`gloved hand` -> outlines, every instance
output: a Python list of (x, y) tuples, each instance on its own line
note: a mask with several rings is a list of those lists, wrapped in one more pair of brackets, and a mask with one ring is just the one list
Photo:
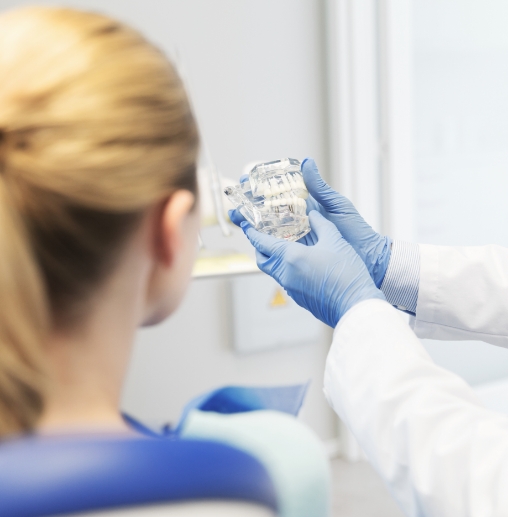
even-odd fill
[[(388, 265), (391, 253), (391, 239), (386, 236), (382, 236), (376, 232), (368, 225), (348, 199), (332, 189), (320, 176), (317, 166), (312, 158), (306, 158), (301, 165), (303, 176), (310, 195), (307, 201), (307, 211), (316, 210), (333, 223), (355, 250), (364, 262), (375, 284), (379, 288), (383, 281)], [(239, 225), (245, 220), (238, 210), (230, 210), (229, 214), (233, 223)], [(300, 242), (309, 245), (313, 244), (313, 235), (309, 232)], [(240, 182), (248, 180), (248, 174), (240, 177)]]
[(353, 306), (361, 301), (374, 298), (385, 299), (383, 293), (377, 289), (361, 259), (332, 223), (328, 221), (317, 212), (312, 210), (309, 215), (314, 245), (307, 245), (296, 242), (290, 242), (256, 231), (246, 220), (239, 224), (255, 248), (258, 267), (277, 281), (297, 304), (309, 310), (316, 318), (334, 328), (341, 317)]
[(379, 289), (384, 278), (388, 265), (391, 253), (391, 239), (376, 232), (368, 225), (348, 199), (332, 189), (321, 177), (316, 164), (312, 158), (306, 158), (302, 164), (302, 171), (305, 183), (311, 195), (307, 201), (308, 210), (317, 210), (326, 218), (334, 224), (344, 237), (352, 246), (364, 262), (375, 284)]

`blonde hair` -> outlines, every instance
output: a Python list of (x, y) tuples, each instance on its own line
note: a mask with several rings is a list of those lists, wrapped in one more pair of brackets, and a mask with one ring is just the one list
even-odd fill
[(102, 15), (69, 9), (31, 7), (8, 12), (0, 17), (0, 436), (33, 429), (42, 411), (44, 402), (44, 362), (43, 345), (49, 330), (55, 326), (70, 324), (83, 316), (90, 295), (113, 268), (122, 244), (140, 220), (144, 211), (182, 187), (196, 193), (195, 167), (198, 143), (197, 130), (184, 89), (175, 71), (163, 54), (131, 28)]

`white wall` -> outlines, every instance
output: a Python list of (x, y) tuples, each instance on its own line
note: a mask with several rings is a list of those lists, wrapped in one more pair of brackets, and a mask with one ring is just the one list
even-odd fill
[[(508, 245), (508, 126), (508, 3), (504, 0), (414, 0), (414, 110), (416, 237), (419, 242), (447, 245), (472, 245), (493, 244)], [(455, 371), (472, 383), (479, 383), (508, 375), (508, 351), (477, 342), (449, 343), (426, 341), (427, 348), (438, 363)]]
[[(237, 178), (246, 162), (268, 158), (314, 156), (323, 166), (325, 161), (323, 50), (324, 40), (321, 2), (317, 0), (107, 0), (73, 0), (59, 3), (110, 13), (139, 28), (166, 51), (178, 50), (185, 68), (203, 133), (216, 164), (224, 175)], [(233, 353), (229, 314), (228, 286), (225, 280), (201, 280), (192, 284), (183, 306), (169, 321), (157, 327), (140, 332), (125, 389), (123, 408), (137, 417), (154, 422), (174, 421), (186, 400), (203, 391), (225, 384), (279, 384), (300, 382), (312, 379), (312, 386), (302, 416), (324, 439), (334, 436), (335, 420), (322, 395), (321, 384), (329, 337), (325, 330), (321, 342), (241, 357)], [(236, 233), (228, 246), (247, 247), (242, 237)], [(0, 0), (0, 9), (21, 5), (18, 1)], [(209, 245), (220, 238), (212, 232)]]

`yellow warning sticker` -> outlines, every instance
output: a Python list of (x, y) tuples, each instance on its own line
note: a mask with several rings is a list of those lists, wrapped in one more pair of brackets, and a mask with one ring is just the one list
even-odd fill
[(281, 307), (286, 306), (288, 305), (288, 301), (286, 296), (282, 288), (277, 288), (275, 294), (270, 302), (270, 306), (274, 308), (277, 307)]

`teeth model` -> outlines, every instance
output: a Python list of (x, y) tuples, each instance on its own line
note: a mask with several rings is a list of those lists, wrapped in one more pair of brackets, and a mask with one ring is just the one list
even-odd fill
[(249, 180), (238, 185), (227, 187), (224, 192), (231, 202), (258, 231), (291, 241), (295, 241), (307, 234), (310, 230), (307, 214), (307, 205), (306, 200), (309, 194), (304, 182), (299, 161), (290, 157), (275, 161), (257, 164), (249, 173)]
[(263, 183), (261, 190), (263, 192), (263, 196), (268, 199), (286, 193), (296, 193), (299, 198), (306, 199), (308, 196), (308, 191), (300, 174), (288, 174), (290, 173), (276, 177), (273, 177)]
[(281, 179), (283, 185), (286, 192), (288, 192), (292, 190), (292, 188), (290, 184), (288, 176), (290, 175), (288, 174), (289, 175), (282, 176)]
[(308, 192), (300, 172), (294, 171), (275, 175), (259, 183), (259, 191), (263, 192), (264, 202), (264, 213), (272, 211), (279, 214), (282, 210), (286, 209), (295, 214), (301, 215), (305, 215), (306, 209), (306, 205), (305, 200), (308, 196)]
[(293, 191), (291, 191), (275, 196), (270, 196), (265, 199), (263, 207), (264, 207), (264, 212), (268, 212), (272, 211), (279, 214), (282, 210), (286, 209), (295, 214), (302, 215), (306, 215), (306, 203), (304, 199), (296, 195)]

